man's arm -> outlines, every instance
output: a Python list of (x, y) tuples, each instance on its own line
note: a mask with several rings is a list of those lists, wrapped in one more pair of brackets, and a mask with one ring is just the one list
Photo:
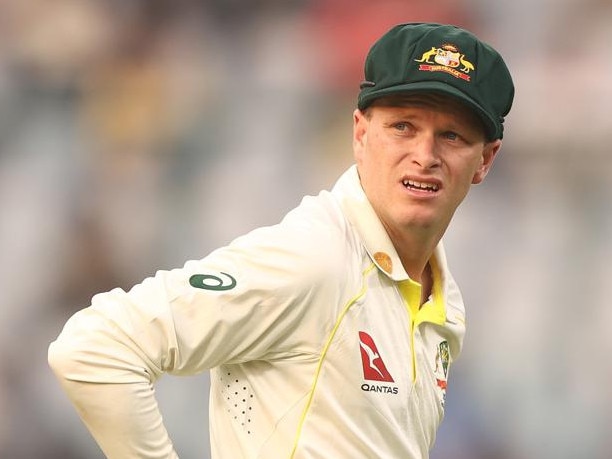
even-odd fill
[(154, 394), (153, 384), (154, 378), (145, 359), (140, 359), (135, 352), (126, 349), (117, 335), (122, 335), (111, 323), (99, 316), (94, 310), (88, 308), (79, 312), (67, 324), (59, 338), (50, 345), (48, 357), (50, 365), (83, 421), (107, 457), (112, 458), (177, 458), (176, 454), (162, 420)]
[(186, 375), (198, 373), (224, 363), (275, 358), (279, 355), (314, 352), (320, 343), (310, 342), (315, 338), (294, 332), (310, 323), (315, 328), (325, 321), (321, 314), (334, 314), (333, 308), (314, 311), (308, 305), (327, 290), (319, 286), (329, 284), (331, 265), (340, 264), (345, 258), (331, 255), (338, 247), (328, 225), (314, 225), (317, 219), (293, 219), (284, 224), (257, 230), (199, 261), (190, 261), (181, 269), (162, 271), (126, 292), (118, 289), (94, 296), (91, 306), (76, 313), (68, 322), (49, 350), (49, 362), (85, 424), (106, 454), (112, 458), (140, 457), (145, 458), (176, 457), (163, 424), (154, 395), (153, 384), (163, 373)]

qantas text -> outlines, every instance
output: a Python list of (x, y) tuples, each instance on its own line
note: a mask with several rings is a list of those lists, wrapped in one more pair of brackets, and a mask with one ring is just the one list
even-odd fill
[(389, 386), (364, 383), (360, 386), (363, 391), (370, 392), (385, 393), (394, 394), (398, 394), (398, 388)]

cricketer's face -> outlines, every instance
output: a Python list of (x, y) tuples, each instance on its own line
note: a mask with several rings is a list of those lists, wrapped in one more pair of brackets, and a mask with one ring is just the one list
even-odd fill
[(486, 142), (481, 122), (471, 111), (453, 99), (432, 94), (407, 96), (397, 99), (377, 101), (364, 111), (356, 110), (354, 114), (353, 148), (362, 186), (374, 209), (392, 238), (409, 229), (416, 229), (432, 231), (441, 237), (448, 225), (455, 211), (466, 196), (472, 184), (478, 184), (485, 178), (501, 145), (501, 140)]

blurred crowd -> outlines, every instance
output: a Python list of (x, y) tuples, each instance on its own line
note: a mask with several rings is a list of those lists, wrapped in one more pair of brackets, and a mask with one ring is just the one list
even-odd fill
[[(451, 266), (463, 291), (468, 311), (468, 329), (463, 356), (452, 368), (446, 415), (431, 459), (603, 459), (612, 456), (612, 363), (612, 339), (608, 327), (612, 320), (607, 280), (612, 277), (612, 158), (607, 141), (612, 132), (612, 0), (516, 0), (510, 3), (475, 0), (7, 0), (0, 3), (0, 254), (0, 458), (92, 459), (103, 457), (58, 386), (46, 363), (47, 347), (73, 312), (88, 305), (93, 294), (116, 287), (128, 288), (159, 269), (170, 269), (205, 254), (256, 226), (274, 224), (304, 196), (332, 186), (336, 177), (351, 163), (351, 116), (362, 75), (363, 59), (373, 40), (397, 22), (449, 22), (468, 28), (503, 52), (517, 86), (515, 105), (507, 121), (503, 150), (486, 182), (473, 190), (445, 239)], [(163, 414), (182, 458), (208, 458), (206, 374), (190, 378), (163, 377), (157, 389)]]

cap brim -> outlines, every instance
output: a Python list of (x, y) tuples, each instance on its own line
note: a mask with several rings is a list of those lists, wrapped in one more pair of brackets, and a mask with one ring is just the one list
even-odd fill
[(466, 105), (475, 112), (482, 121), (484, 125), (488, 139), (495, 139), (501, 137), (501, 133), (498, 133), (497, 123), (492, 118), (483, 107), (482, 107), (471, 98), (456, 88), (446, 83), (435, 81), (423, 81), (394, 86), (372, 91), (359, 98), (358, 105), (358, 109), (364, 109), (375, 100), (387, 95), (433, 92), (445, 94), (455, 98)]

